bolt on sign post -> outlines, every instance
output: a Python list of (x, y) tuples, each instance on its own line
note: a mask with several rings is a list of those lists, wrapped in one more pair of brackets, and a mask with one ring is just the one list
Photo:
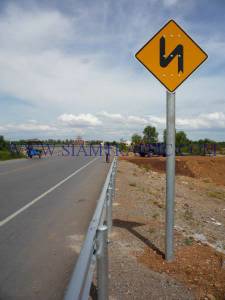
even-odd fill
[(135, 54), (136, 58), (167, 88), (166, 96), (167, 106), (166, 139), (166, 228), (165, 251), (165, 257), (167, 261), (173, 260), (174, 256), (173, 234), (174, 220), (174, 206), (175, 184), (175, 90), (206, 60), (208, 56), (174, 20), (171, 20), (158, 32)]

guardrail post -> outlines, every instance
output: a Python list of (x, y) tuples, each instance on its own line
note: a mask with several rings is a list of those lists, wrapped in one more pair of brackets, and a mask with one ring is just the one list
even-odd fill
[(117, 165), (117, 161), (116, 159), (112, 173), (113, 175), (112, 174), (113, 178), (113, 194), (115, 197), (115, 191), (116, 183), (116, 179)]
[(103, 225), (98, 228), (97, 233), (97, 296), (98, 300), (108, 300), (108, 240), (107, 242), (108, 229), (106, 225)]
[(111, 232), (112, 224), (112, 192), (113, 190), (110, 184), (107, 191), (107, 201), (106, 205), (107, 211), (107, 222), (108, 230), (109, 234)]
[(111, 176), (112, 184), (112, 198), (114, 198), (115, 194), (115, 165), (112, 172), (112, 178)]

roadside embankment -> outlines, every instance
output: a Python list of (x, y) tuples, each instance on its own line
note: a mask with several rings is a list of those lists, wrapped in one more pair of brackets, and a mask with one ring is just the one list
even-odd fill
[[(116, 185), (116, 196), (113, 206), (113, 230), (111, 235), (112, 243), (110, 243), (110, 291), (111, 299), (198, 299), (224, 299), (225, 291), (225, 257), (224, 253), (225, 249), (225, 185), (214, 180), (212, 176), (207, 177), (195, 174), (203, 172), (198, 167), (193, 175), (181, 170), (176, 177), (175, 233), (175, 261), (169, 264), (163, 260), (165, 232), (165, 175), (161, 167), (154, 165), (157, 158), (127, 158), (119, 161)], [(198, 162), (193, 157), (194, 162), (189, 161), (190, 165), (202, 165), (202, 170), (207, 169), (210, 163), (206, 163), (200, 158)], [(213, 172), (218, 169), (209, 166)]]

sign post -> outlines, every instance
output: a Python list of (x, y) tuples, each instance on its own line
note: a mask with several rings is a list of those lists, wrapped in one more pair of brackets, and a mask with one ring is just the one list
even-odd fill
[(174, 221), (174, 209), (175, 187), (175, 92), (176, 88), (182, 84), (207, 58), (207, 55), (175, 21), (171, 20), (163, 27), (135, 54), (136, 58), (167, 88), (167, 95), (166, 99), (167, 103), (166, 140), (166, 227), (165, 250), (165, 257), (167, 261), (172, 261), (174, 257), (174, 239), (173, 235)]
[(167, 261), (173, 260), (174, 252), (173, 238), (174, 218), (174, 205), (175, 183), (175, 92), (173, 93), (167, 91), (166, 97), (167, 105), (166, 129), (166, 234), (165, 253), (165, 257)]

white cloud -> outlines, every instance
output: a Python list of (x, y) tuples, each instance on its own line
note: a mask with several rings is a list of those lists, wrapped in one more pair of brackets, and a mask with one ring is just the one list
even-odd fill
[[(122, 67), (118, 64), (112, 66), (107, 63), (111, 57), (101, 50), (93, 51), (86, 40), (81, 27), (87, 16), (87, 12), (80, 11), (80, 15), (73, 18), (54, 10), (48, 11), (37, 9), (26, 10), (10, 5), (0, 20), (0, 93), (23, 99), (37, 106), (45, 109), (51, 107), (50, 113), (55, 110), (64, 110), (68, 106), (72, 108), (72, 112), (76, 114), (87, 109), (92, 112), (96, 112), (102, 109), (110, 111), (119, 106), (122, 113), (127, 109), (128, 114), (137, 113), (141, 114), (148, 108), (160, 111), (161, 95), (164, 90), (156, 80), (141, 67), (130, 52), (135, 50), (132, 45), (125, 59), (138, 68), (139, 72), (133, 73), (124, 63)], [(206, 102), (212, 93), (212, 85), (214, 84), (213, 90), (217, 89), (217, 97), (224, 97), (224, 87), (219, 84), (223, 79), (218, 81), (217, 78), (210, 78), (202, 80), (198, 80), (198, 84), (201, 88), (195, 89), (195, 97), (204, 91)], [(137, 40), (137, 36), (129, 34), (129, 39)], [(104, 39), (106, 34), (102, 32), (98, 39)], [(80, 47), (86, 50), (75, 51)], [(125, 34), (130, 26), (135, 25), (131, 23), (126, 30)], [(88, 18), (88, 26), (92, 23)], [(124, 44), (124, 36), (120, 37)], [(107, 37), (114, 39), (115, 35)], [(111, 116), (116, 119), (121, 116)], [(183, 100), (188, 96), (184, 95)]]
[(154, 126), (158, 127), (162, 128), (160, 127), (165, 127), (166, 120), (164, 119), (166, 118), (154, 116), (149, 116), (148, 119), (150, 124), (152, 124)]
[(222, 129), (224, 128), (225, 130), (225, 114), (221, 112), (212, 112), (214, 113), (205, 114), (201, 114), (197, 116), (190, 118), (182, 118), (177, 119), (177, 125), (179, 128), (190, 129), (218, 129), (218, 128)]
[[(104, 127), (113, 129), (118, 128), (122, 130), (126, 130), (143, 129), (143, 126), (151, 125), (156, 127), (159, 129), (164, 129), (166, 125), (166, 121), (165, 117), (160, 117), (151, 115), (145, 116), (123, 115), (104, 111), (104, 112), (97, 113), (97, 117), (91, 114), (79, 114), (81, 115), (65, 114), (59, 116), (58, 120), (62, 122), (64, 125), (81, 127), (86, 126), (97, 126), (102, 125), (102, 130), (104, 130)], [(188, 130), (192, 129), (195, 130), (225, 128), (225, 113), (219, 112), (212, 112), (214, 113), (201, 114), (187, 118), (183, 117), (184, 118), (176, 117), (176, 126), (178, 130), (181, 129)]]
[(97, 114), (101, 117), (103, 117), (103, 119), (106, 119), (115, 121), (124, 122), (124, 116), (121, 116), (123, 115), (116, 113), (118, 114), (113, 113), (109, 113), (105, 111), (103, 111)]
[(30, 122), (18, 124), (9, 123), (4, 125), (0, 126), (0, 129), (4, 132), (13, 132), (15, 131), (28, 132), (50, 132), (54, 131), (53, 132), (58, 130), (58, 128), (53, 125), (37, 123), (39, 122), (33, 120)]
[(8, 5), (5, 12), (1, 17), (0, 22), (0, 35), (1, 49), (6, 49), (18, 54), (18, 53), (31, 52), (37, 53), (44, 50), (62, 46), (68, 41), (72, 33), (71, 20), (67, 17), (66, 17), (58, 11), (51, 11), (39, 10), (34, 8), (29, 10), (23, 9), (15, 5)]
[[(43, 111), (48, 114), (49, 124), (54, 124), (55, 133), (69, 134), (74, 131), (89, 135), (93, 134), (89, 127), (101, 126), (100, 136), (112, 132), (118, 136), (139, 130), (149, 123), (160, 128), (165, 128), (165, 120), (162, 116), (165, 109), (165, 89), (134, 59), (134, 54), (151, 36), (162, 24), (163, 16), (145, 8), (147, 4), (143, 4), (142, 10), (133, 8), (129, 15), (122, 8), (122, 4), (116, 3), (114, 7), (117, 11), (109, 26), (111, 4), (105, 4), (103, 8), (104, 12), (99, 11), (99, 5), (92, 3), (89, 10), (84, 9), (83, 3), (76, 3), (74, 13), (67, 15), (55, 10), (44, 10), (40, 8), (21, 9), (14, 5), (8, 5), (6, 11), (1, 15), (0, 24), (0, 95), (8, 96), (21, 99), (35, 106), (36, 110)], [(182, 129), (221, 128), (225, 128), (221, 114), (218, 120), (209, 120), (209, 114), (213, 111), (225, 113), (224, 106), (224, 75), (211, 75), (207, 77), (203, 77), (200, 69), (198, 75), (189, 78), (177, 92), (177, 126)], [(47, 130), (54, 132), (51, 125), (47, 125), (41, 120), (42, 114), (31, 116), (29, 109), (27, 115), (23, 112), (23, 119), (38, 118), (41, 124), (32, 127), (31, 122), (21, 122), (17, 129), (18, 135), (22, 130), (31, 132), (40, 126), (40, 132)], [(205, 44), (217, 56), (212, 58), (219, 64), (224, 60), (223, 41), (216, 37)], [(164, 4), (175, 9), (182, 2), (175, 0), (164, 0)], [(0, 130), (5, 133), (9, 128), (2, 126)], [(14, 124), (9, 120), (8, 124)]]
[(127, 121), (127, 123), (132, 124), (144, 125), (148, 124), (148, 120), (146, 118), (130, 115), (132, 116), (128, 116)]
[(59, 116), (58, 119), (64, 125), (80, 127), (87, 126), (94, 126), (101, 125), (102, 123), (97, 117), (91, 114), (81, 114), (77, 115), (69, 114), (63, 114)]
[[(161, 132), (166, 126), (166, 121), (165, 117), (160, 117), (151, 115), (145, 116), (124, 115), (106, 112), (94, 115), (89, 113), (87, 114), (80, 114), (76, 115), (70, 114), (61, 114), (53, 124), (43, 124), (35, 120), (31, 120), (27, 122), (15, 124), (16, 123), (2, 124), (0, 126), (0, 130), (5, 134), (17, 131), (24, 133), (30, 133), (31, 136), (37, 133), (40, 133), (40, 138), (48, 134), (52, 137), (60, 137), (81, 135), (88, 139), (100, 138), (111, 139), (129, 138), (133, 133), (137, 132), (141, 133), (146, 125), (154, 126)], [(201, 114), (187, 118), (176, 118), (176, 129), (190, 132), (190, 130), (198, 131), (207, 130), (221, 130), (225, 129), (225, 113), (219, 112), (212, 112), (214, 113)]]

